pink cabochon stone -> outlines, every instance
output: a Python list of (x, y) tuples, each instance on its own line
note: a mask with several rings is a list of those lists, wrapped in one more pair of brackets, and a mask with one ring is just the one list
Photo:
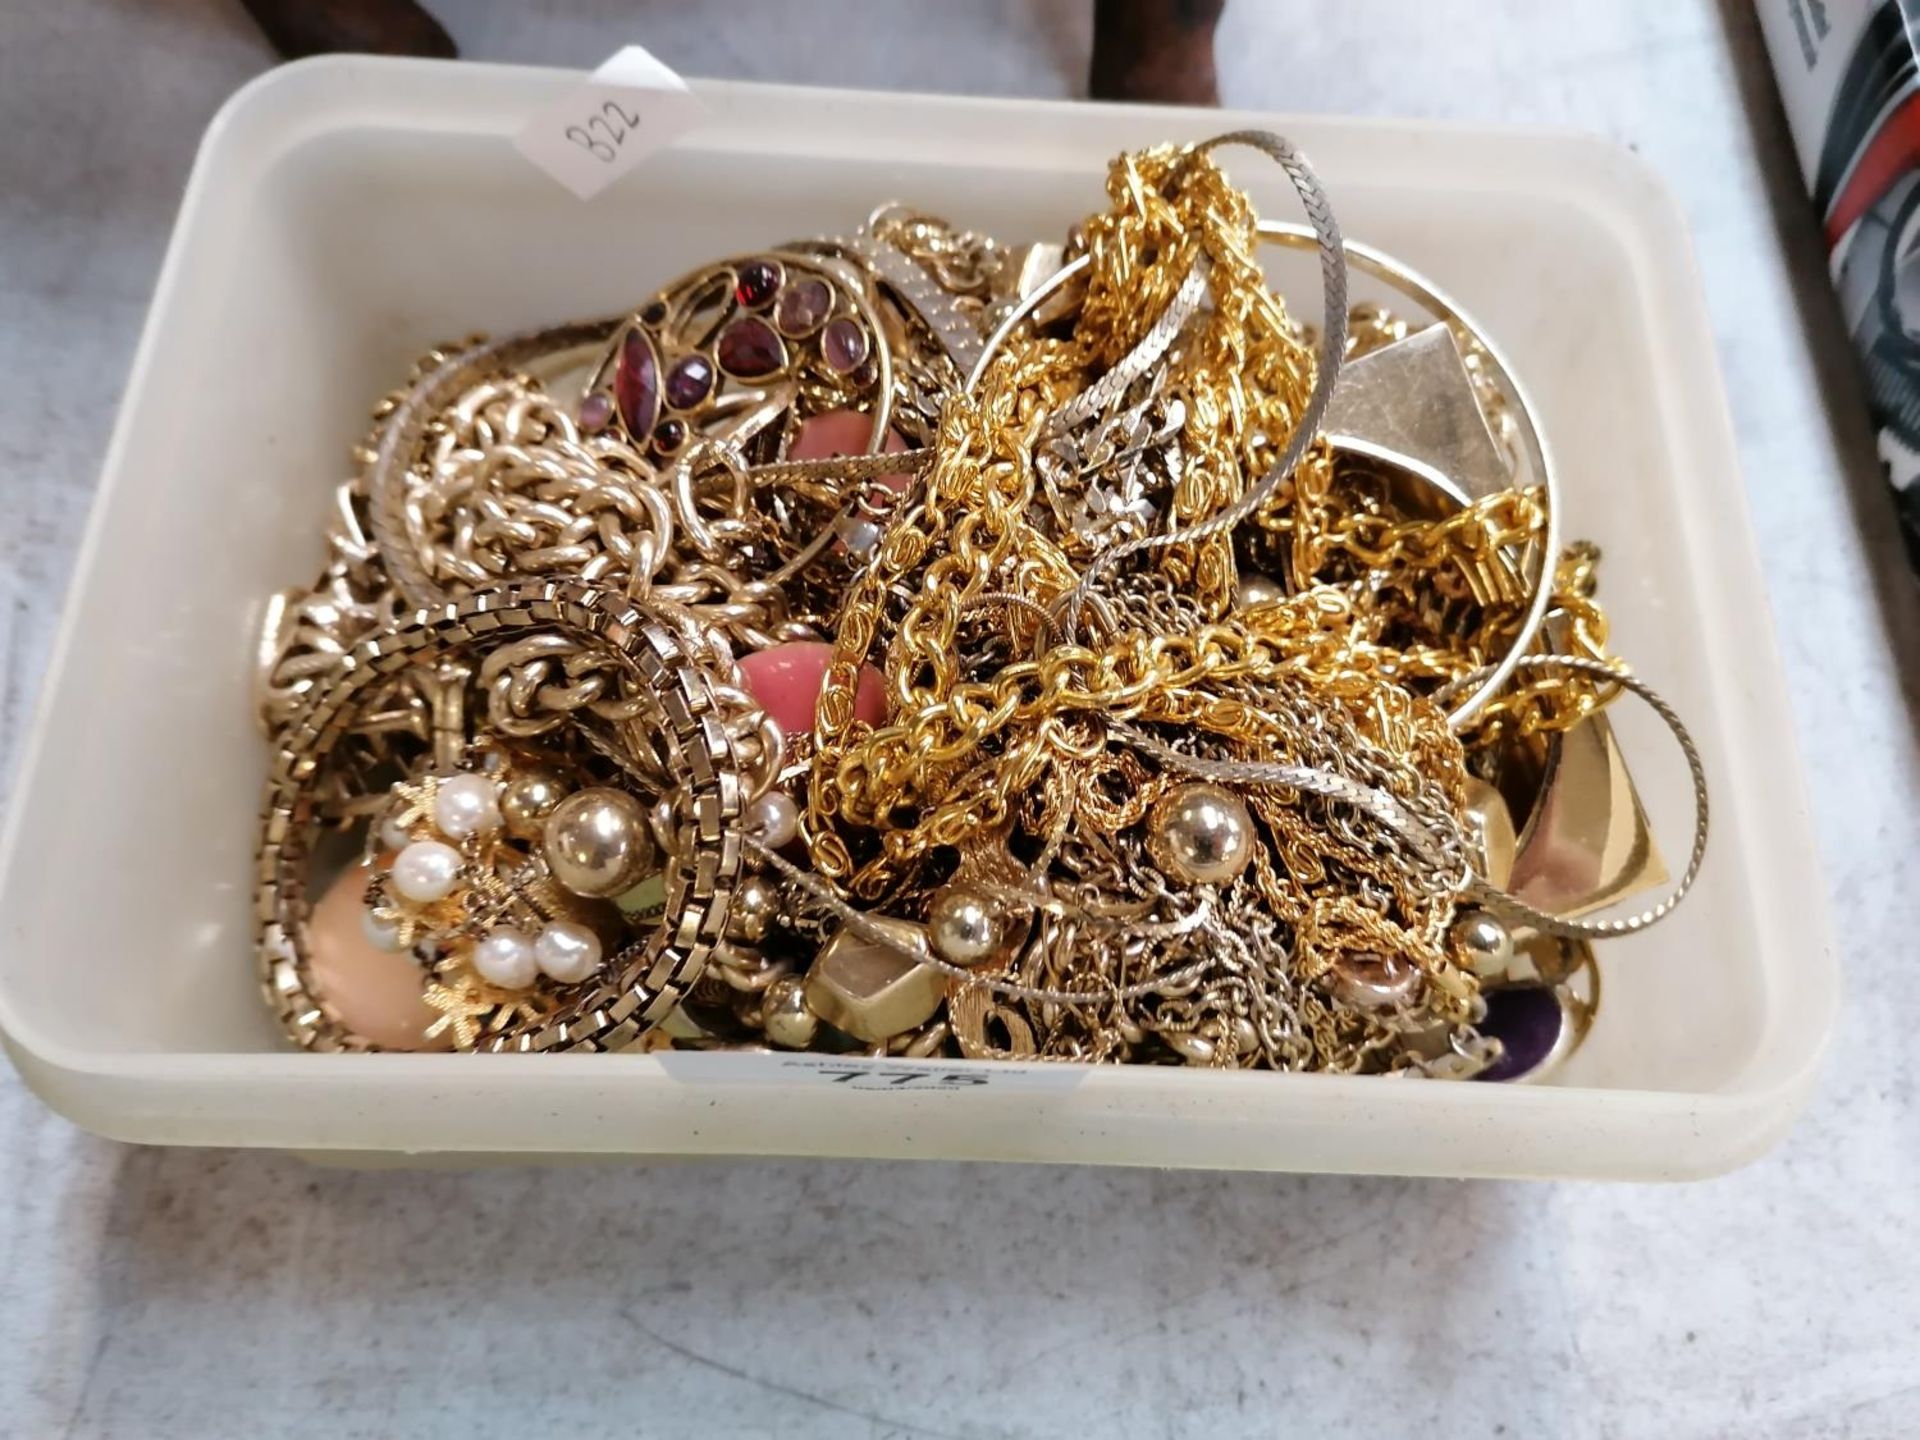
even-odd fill
[[(862, 455), (866, 453), (872, 426), (872, 418), (855, 410), (835, 410), (821, 413), (802, 422), (786, 457), (797, 461)], [(883, 448), (884, 453), (901, 453), (909, 448), (905, 440), (890, 428), (887, 432)], [(897, 491), (906, 491), (912, 478), (905, 474), (888, 474), (879, 477), (882, 483)]]
[(338, 877), (315, 906), (307, 929), (314, 989), (353, 1032), (387, 1050), (449, 1050), (452, 1036), (445, 1032), (429, 1041), (423, 1031), (441, 1015), (423, 999), (424, 973), (408, 954), (379, 950), (366, 939), (362, 924), (366, 889), (372, 874), (367, 864), (355, 864)]
[[(786, 734), (800, 734), (812, 731), (818, 699), (833, 652), (833, 645), (816, 641), (788, 641), (746, 656), (739, 662), (749, 692)], [(872, 666), (863, 664), (855, 698), (855, 718), (874, 725), (884, 722), (887, 712), (884, 677)]]

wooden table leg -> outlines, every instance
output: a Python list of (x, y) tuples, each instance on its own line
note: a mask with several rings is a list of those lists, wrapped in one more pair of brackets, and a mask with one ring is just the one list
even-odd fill
[(1093, 99), (1196, 105), (1218, 105), (1214, 51), (1214, 34), (1226, 0), (1094, 0), (1094, 39), (1088, 91)]
[(414, 0), (241, 0), (275, 49), (287, 60), (322, 53), (345, 52), (452, 58), (458, 53), (446, 30)]

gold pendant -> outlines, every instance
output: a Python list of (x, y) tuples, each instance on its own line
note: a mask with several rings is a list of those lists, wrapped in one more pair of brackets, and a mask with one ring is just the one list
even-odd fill
[(1670, 878), (1610, 722), (1596, 713), (1559, 735), (1549, 748), (1537, 797), (1518, 839), (1507, 889), (1530, 905), (1555, 915), (1576, 917), (1599, 910), (1641, 890), (1665, 884)]
[(1438, 323), (1350, 362), (1342, 369), (1322, 428), (1335, 453), (1378, 463), (1398, 478), (1410, 477), (1424, 485), (1426, 494), (1396, 496), (1413, 514), (1449, 510), (1513, 487), (1513, 476), (1493, 437), (1452, 330)]

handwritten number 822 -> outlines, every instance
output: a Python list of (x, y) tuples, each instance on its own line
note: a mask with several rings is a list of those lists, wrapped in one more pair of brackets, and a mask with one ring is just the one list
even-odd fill
[(616, 100), (607, 100), (601, 107), (600, 113), (594, 114), (583, 124), (569, 126), (565, 132), (566, 138), (605, 164), (616, 160), (619, 145), (641, 124), (640, 116), (629, 112)]

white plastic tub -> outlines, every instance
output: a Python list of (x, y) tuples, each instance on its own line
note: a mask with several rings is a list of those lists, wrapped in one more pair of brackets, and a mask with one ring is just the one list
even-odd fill
[[(76, 1123), (126, 1140), (369, 1152), (846, 1154), (1459, 1175), (1687, 1177), (1740, 1165), (1780, 1136), (1806, 1093), (1836, 1007), (1836, 974), (1785, 701), (1705, 313), (1680, 215), (1656, 179), (1630, 154), (1590, 139), (1399, 124), (699, 85), (713, 122), (584, 206), (512, 150), (513, 130), (574, 77), (545, 71), (332, 59), (282, 68), (234, 97), (205, 139), (128, 387), (0, 855), (0, 1027), (27, 1082)], [(1698, 889), (1672, 921), (1603, 950), (1604, 1002), (1588, 1042), (1550, 1084), (1514, 1086), (1120, 1068), (1009, 1074), (955, 1089), (928, 1077), (878, 1093), (752, 1056), (311, 1056), (284, 1049), (256, 992), (248, 881), (265, 752), (250, 719), (251, 644), (262, 596), (315, 571), (327, 502), (372, 402), (430, 342), (618, 309), (701, 258), (855, 224), (876, 202), (897, 196), (1008, 238), (1052, 236), (1101, 202), (1104, 161), (1118, 149), (1248, 124), (1280, 127), (1313, 155), (1348, 231), (1420, 266), (1483, 321), (1531, 389), (1564, 472), (1569, 532), (1598, 538), (1616, 645), (1691, 721), (1714, 780), (1714, 845)], [(1618, 723), (1669, 854), (1683, 853), (1688, 815), (1684, 773), (1657, 727), (1624, 711)], [(1293, 215), (1286, 182), (1254, 155), (1228, 158), (1270, 214)]]

